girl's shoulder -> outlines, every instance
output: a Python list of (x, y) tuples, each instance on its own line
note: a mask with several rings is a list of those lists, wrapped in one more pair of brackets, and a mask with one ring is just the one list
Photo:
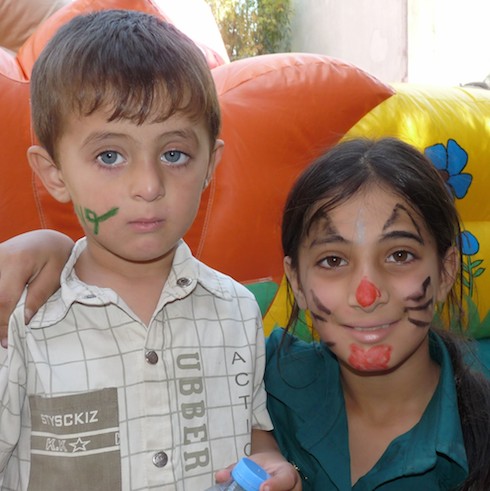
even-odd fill
[(266, 382), (281, 385), (283, 384), (291, 388), (302, 388), (325, 385), (327, 382), (326, 378), (336, 377), (338, 373), (338, 363), (334, 355), (323, 344), (316, 342), (306, 342), (284, 331), (284, 329), (277, 328), (272, 331), (266, 342), (267, 353)]
[(311, 356), (318, 358), (318, 356), (322, 357), (325, 349), (321, 343), (315, 342), (308, 342), (301, 339), (286, 331), (282, 328), (274, 328), (266, 340), (267, 353), (268, 359), (276, 357), (284, 358), (301, 355), (306, 357)]

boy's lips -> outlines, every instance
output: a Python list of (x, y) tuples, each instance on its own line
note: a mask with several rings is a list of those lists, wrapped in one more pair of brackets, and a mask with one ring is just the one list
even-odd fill
[(160, 218), (139, 218), (129, 221), (129, 225), (134, 229), (138, 231), (146, 232), (150, 232), (159, 229), (163, 225), (165, 220)]

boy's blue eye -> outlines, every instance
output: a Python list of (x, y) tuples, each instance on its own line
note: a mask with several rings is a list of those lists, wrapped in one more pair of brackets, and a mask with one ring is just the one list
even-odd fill
[(190, 157), (186, 154), (183, 152), (176, 150), (170, 150), (168, 151), (163, 153), (162, 158), (162, 160), (170, 164), (178, 164), (182, 165), (187, 163), (189, 161)]
[(122, 158), (118, 152), (114, 151), (106, 151), (101, 153), (97, 156), (97, 160), (101, 163), (108, 166), (114, 165), (120, 163)]

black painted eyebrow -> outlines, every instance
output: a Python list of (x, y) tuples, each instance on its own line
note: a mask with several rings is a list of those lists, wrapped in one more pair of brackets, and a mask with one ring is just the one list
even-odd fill
[(397, 203), (393, 209), (392, 213), (388, 219), (385, 223), (382, 230), (385, 231), (393, 225), (399, 217), (401, 212), (405, 212), (409, 218), (417, 232), (417, 234), (412, 233), (403, 231), (395, 231), (390, 233), (384, 234), (383, 238), (409, 238), (414, 239), (422, 245), (425, 244), (418, 224), (408, 209), (404, 205)]
[(346, 244), (350, 242), (345, 239), (345, 238), (338, 234), (331, 234), (320, 237), (316, 237), (310, 244), (310, 247), (314, 247), (314, 246), (332, 243), (344, 243)]
[(339, 233), (337, 229), (331, 221), (329, 216), (326, 214), (322, 214), (321, 218), (316, 221), (320, 224), (323, 221), (324, 225), (320, 238), (318, 235), (310, 244), (310, 248), (319, 245), (331, 243), (347, 243), (348, 241)]

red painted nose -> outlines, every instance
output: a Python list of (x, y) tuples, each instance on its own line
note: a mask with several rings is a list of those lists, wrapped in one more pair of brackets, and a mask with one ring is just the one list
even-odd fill
[(381, 295), (377, 287), (373, 284), (365, 277), (363, 277), (357, 288), (356, 293), (356, 299), (359, 304), (363, 307), (368, 307), (374, 303), (377, 298)]

